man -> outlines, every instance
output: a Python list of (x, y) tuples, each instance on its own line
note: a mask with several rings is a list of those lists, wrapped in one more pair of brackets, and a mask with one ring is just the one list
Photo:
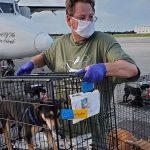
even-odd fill
[[(86, 81), (98, 83), (101, 81), (101, 86), (98, 87), (101, 93), (101, 111), (99, 115), (95, 119), (96, 123), (92, 134), (93, 142), (93, 149), (105, 149), (106, 141), (101, 140), (106, 136), (104, 132), (105, 132), (108, 120), (104, 121), (105, 115), (108, 111), (112, 92), (110, 92), (109, 101), (105, 90), (102, 90), (102, 86), (103, 88), (108, 90), (111, 86), (105, 86), (104, 79), (108, 77), (113, 77), (113, 84), (117, 84), (116, 83), (134, 79), (135, 80), (139, 77), (140, 73), (134, 61), (123, 51), (121, 47), (113, 37), (107, 34), (97, 31), (95, 31), (94, 26), (96, 20), (94, 8), (95, 4), (94, 0), (66, 0), (66, 19), (69, 26), (71, 30), (71, 34), (64, 35), (52, 43), (51, 48), (36, 56), (32, 58), (33, 59), (20, 67), (16, 74), (17, 75), (26, 74), (30, 74), (33, 69), (38, 67), (42, 67), (46, 64), (53, 72), (76, 72), (76, 70), (78, 74), (84, 74), (84, 80)], [(105, 143), (104, 145), (101, 143)]]

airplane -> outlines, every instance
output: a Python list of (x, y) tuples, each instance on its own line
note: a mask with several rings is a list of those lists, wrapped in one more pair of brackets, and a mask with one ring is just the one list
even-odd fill
[(8, 73), (9, 71), (8, 75), (12, 75), (14, 72), (14, 65), (13, 60), (16, 59), (21, 59), (27, 57), (31, 57), (42, 52), (44, 50), (50, 47), (50, 46), (53, 41), (54, 40), (50, 37), (48, 32), (38, 24), (32, 20), (31, 21), (31, 17), (32, 13), (41, 11), (48, 10), (53, 12), (61, 10), (65, 10), (65, 1), (63, 0), (32, 0), (34, 1), (28, 0), (17, 0), (19, 1), (11, 0), (0, 0), (0, 62), (4, 60), (8, 61), (7, 62), (7, 66), (0, 66), (0, 70), (5, 72), (5, 76), (7, 71)]
[[(43, 10), (48, 11), (46, 10), (50, 11), (49, 10), (53, 12), (57, 11), (57, 10), (61, 11), (60, 10), (64, 11), (65, 9), (65, 5), (64, 7), (65, 3), (65, 0), (31, 0), (33, 1), (29, 0), (19, 0), (18, 3), (20, 7), (22, 6), (26, 6), (30, 8), (31, 13), (43, 11)], [(59, 3), (59, 7), (58, 5)]]

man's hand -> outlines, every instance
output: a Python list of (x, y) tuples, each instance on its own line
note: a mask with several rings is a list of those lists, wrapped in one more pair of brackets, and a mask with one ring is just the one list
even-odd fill
[(25, 75), (26, 74), (27, 75), (31, 73), (34, 68), (34, 63), (31, 61), (28, 62), (20, 67), (17, 71), (16, 74), (16, 76)]
[(95, 83), (104, 79), (106, 75), (106, 67), (104, 63), (101, 63), (97, 64), (91, 65), (87, 67), (80, 70), (81, 71), (75, 72), (78, 74), (85, 74), (84, 76), (84, 80), (89, 82), (93, 82)]

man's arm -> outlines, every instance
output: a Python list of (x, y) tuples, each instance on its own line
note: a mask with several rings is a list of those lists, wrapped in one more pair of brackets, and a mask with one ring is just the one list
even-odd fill
[(79, 74), (85, 74), (84, 77), (84, 79), (85, 81), (96, 82), (103, 80), (106, 76), (117, 77), (116, 79), (117, 83), (119, 83), (123, 81), (128, 80), (132, 81), (136, 79), (140, 76), (140, 72), (134, 61), (130, 58), (130, 56), (125, 53), (122, 49), (119, 43), (113, 38), (107, 35), (107, 37), (105, 34), (103, 41), (104, 41), (103, 44), (104, 44), (102, 53), (101, 54), (101, 49), (99, 49), (102, 59), (103, 57), (103, 62), (97, 62), (97, 64), (94, 64), (82, 69), (76, 73)]
[(43, 67), (46, 65), (44, 59), (44, 54), (42, 53), (37, 55), (33, 57), (32, 57), (31, 61), (33, 62), (34, 66), (34, 68), (38, 68)]
[(140, 75), (140, 73), (138, 69), (135, 65), (124, 60), (119, 60), (113, 63), (102, 63), (94, 64), (80, 70), (81, 71), (75, 72), (78, 74), (85, 74), (84, 76), (84, 80), (86, 81), (93, 82), (97, 82), (102, 80), (106, 77), (104, 76), (110, 76), (122, 78), (128, 79), (132, 79), (132, 77), (135, 77)]
[(106, 69), (106, 76), (113, 76), (121, 78), (130, 78), (135, 76), (138, 75), (138, 69), (136, 65), (128, 62), (124, 60), (119, 60), (113, 63), (105, 63)]
[(17, 70), (16, 74), (17, 76), (22, 75), (26, 75), (31, 73), (34, 68), (39, 68), (45, 66), (44, 56), (43, 53), (40, 54), (33, 57), (32, 58), (32, 59), (23, 65)]

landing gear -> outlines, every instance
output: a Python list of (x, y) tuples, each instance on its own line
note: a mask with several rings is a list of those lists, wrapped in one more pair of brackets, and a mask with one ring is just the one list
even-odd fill
[(12, 60), (6, 60), (6, 64), (5, 61), (2, 61), (0, 65), (0, 68), (1, 76), (5, 77), (6, 76), (14, 76), (15, 70), (14, 68), (15, 66)]

